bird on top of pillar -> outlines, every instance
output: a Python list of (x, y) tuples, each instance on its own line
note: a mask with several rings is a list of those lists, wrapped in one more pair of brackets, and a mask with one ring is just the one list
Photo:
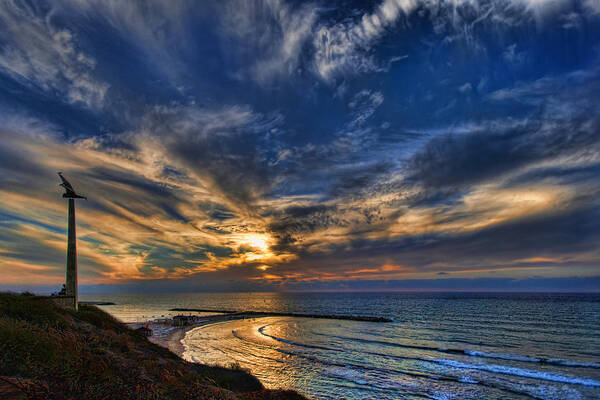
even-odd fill
[(67, 191), (63, 194), (63, 198), (79, 198), (87, 200), (87, 197), (76, 194), (74, 189), (70, 183), (63, 177), (62, 172), (58, 172), (58, 174), (62, 182), (62, 183), (58, 185), (61, 186)]

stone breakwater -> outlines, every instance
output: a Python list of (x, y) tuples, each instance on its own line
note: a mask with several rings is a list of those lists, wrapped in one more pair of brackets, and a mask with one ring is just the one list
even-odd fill
[(393, 322), (392, 319), (382, 317), (366, 316), (342, 315), (305, 314), (303, 313), (290, 313), (259, 311), (243, 311), (221, 310), (208, 309), (190, 308), (173, 308), (168, 311), (189, 312), (211, 312), (223, 314), (239, 315), (241, 317), (251, 317), (274, 316), (288, 317), (311, 318), (345, 320), (372, 322)]

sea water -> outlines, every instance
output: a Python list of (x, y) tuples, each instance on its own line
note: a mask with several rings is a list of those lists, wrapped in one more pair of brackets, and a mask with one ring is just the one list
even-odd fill
[(114, 301), (118, 305), (102, 307), (127, 322), (169, 315), (168, 309), (174, 307), (288, 312), (322, 314), (381, 316), (393, 319), (392, 323), (378, 323), (324, 319), (273, 317), (238, 320), (199, 327), (188, 332), (184, 340), (185, 358), (191, 361), (229, 366), (235, 364), (248, 369), (261, 380), (266, 387), (294, 389), (312, 398), (321, 399), (600, 399), (600, 294), (584, 294), (372, 293), (203, 293), (163, 295), (86, 295), (83, 300)]

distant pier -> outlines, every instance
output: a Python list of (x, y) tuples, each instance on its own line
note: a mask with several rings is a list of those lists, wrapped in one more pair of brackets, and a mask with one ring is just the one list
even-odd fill
[(310, 318), (326, 319), (345, 320), (372, 322), (393, 322), (391, 319), (382, 317), (366, 316), (340, 315), (305, 314), (301, 313), (288, 313), (261, 311), (262, 312), (254, 311), (243, 311), (221, 310), (209, 309), (187, 308), (173, 308), (168, 311), (189, 312), (202, 312), (226, 314), (233, 314), (242, 315), (250, 317), (276, 316), (287, 317)]

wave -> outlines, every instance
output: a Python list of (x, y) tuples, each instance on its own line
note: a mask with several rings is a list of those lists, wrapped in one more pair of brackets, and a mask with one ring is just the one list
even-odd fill
[[(521, 395), (528, 395), (521, 391), (510, 388), (476, 380), (465, 376), (458, 377), (443, 375), (435, 375), (419, 372), (414, 372), (389, 368), (382, 368), (356, 364), (349, 362), (336, 362), (323, 358), (282, 349), (274, 349), (274, 350), (286, 355), (298, 357), (320, 364), (336, 368), (340, 371), (349, 369), (353, 370), (352, 375), (358, 371), (374, 371), (385, 374), (389, 373), (403, 375), (423, 379), (429, 379), (440, 382), (441, 381), (455, 382), (465, 384), (475, 384), (493, 388), (504, 391)], [(431, 362), (435, 360), (425, 358), (405, 357), (400, 357), (377, 353), (365, 352), (365, 354), (377, 355), (386, 357), (407, 359), (408, 360)], [(261, 334), (268, 336), (276, 340), (303, 347), (315, 347), (308, 345), (294, 342), (272, 336), (264, 333), (261, 329), (268, 325), (259, 328)], [(359, 385), (365, 385), (377, 387), (385, 390), (386, 386), (373, 385), (372, 381), (368, 379), (367, 380), (361, 379), (359, 383), (356, 379), (347, 379)], [(351, 378), (342, 374), (338, 374), (338, 378)]]
[(357, 338), (342, 336), (320, 334), (328, 337), (335, 338), (357, 342), (371, 344), (382, 345), (386, 346), (406, 348), (413, 349), (431, 351), (438, 351), (442, 352), (458, 354), (462, 354), (463, 350), (459, 349), (455, 349), (443, 348), (424, 346), (404, 344), (379, 340), (365, 339), (361, 338)]
[(368, 390), (372, 397), (374, 388), (384, 392), (388, 392), (397, 393), (397, 390), (402, 390), (403, 395), (408, 396), (421, 398), (426, 397), (430, 399), (443, 400), (447, 400), (456, 398), (455, 394), (449, 392), (445, 392), (412, 382), (400, 382), (388, 378), (376, 376), (368, 376), (364, 370), (345, 367), (340, 368), (331, 368), (324, 372), (329, 376), (340, 379), (347, 382), (351, 382)]
[[(548, 397), (540, 397), (532, 394), (522, 388), (511, 387), (504, 384), (483, 381), (469, 376), (463, 376), (433, 375), (421, 372), (402, 370), (386, 367), (369, 366), (340, 360), (336, 362), (331, 359), (276, 347), (255, 342), (241, 336), (236, 331), (232, 330), (233, 337), (260, 347), (266, 347), (285, 355), (300, 358), (329, 367), (329, 372), (335, 371), (333, 375), (340, 379), (351, 382), (360, 386), (385, 390), (392, 390), (400, 385), (404, 391), (411, 389), (418, 390), (414, 394), (419, 396), (432, 394), (427, 392), (428, 384), (419, 384), (415, 382), (411, 384), (398, 382), (385, 375), (394, 374), (409, 376), (416, 379), (425, 379), (440, 382), (444, 381), (465, 384), (479, 385), (522, 396), (538, 399)], [(434, 362), (439, 364), (436, 359), (406, 357), (399, 358), (425, 362)], [(315, 346), (308, 345), (274, 337), (275, 340), (282, 341), (298, 346), (314, 348)], [(368, 352), (364, 353), (395, 358), (397, 356)], [(377, 377), (363, 375), (368, 372), (382, 374)], [(262, 330), (261, 334), (271, 337)], [(565, 398), (559, 396), (551, 398)], [(261, 328), (266, 328), (267, 324)], [(384, 383), (389, 380), (388, 384)]]
[(551, 359), (507, 353), (486, 352), (477, 350), (424, 346), (404, 344), (379, 340), (375, 340), (332, 335), (318, 334), (341, 339), (364, 343), (370, 343), (380, 345), (420, 350), (440, 352), (444, 353), (464, 355), (483, 358), (498, 359), (513, 361), (544, 364), (557, 365), (565, 367), (594, 368), (600, 368), (600, 363), (589, 363), (576, 361), (556, 359)]
[(515, 361), (537, 363), (555, 365), (570, 367), (593, 368), (597, 369), (600, 368), (600, 363), (590, 363), (557, 359), (536, 358), (536, 357), (525, 356), (507, 353), (488, 353), (480, 351), (470, 350), (464, 350), (464, 353), (471, 356), (487, 358), (491, 358)]
[[(249, 355), (280, 363), (292, 363), (300, 369), (317, 370), (337, 378), (328, 380), (327, 384), (349, 384), (349, 390), (395, 391), (401, 387), (403, 391), (415, 390), (414, 396), (434, 398), (438, 393), (433, 393), (432, 388), (458, 388), (465, 393), (479, 393), (490, 389), (510, 393), (520, 398), (547, 399), (582, 398), (577, 391), (581, 390), (596, 391), (600, 386), (600, 382), (591, 374), (592, 379), (569, 375), (566, 368), (541, 367), (544, 363), (568, 367), (600, 368), (600, 364), (537, 357), (526, 355), (504, 353), (495, 348), (480, 352), (478, 345), (447, 344), (454, 348), (434, 346), (435, 342), (421, 341), (425, 346), (412, 345), (406, 338), (390, 336), (370, 341), (366, 335), (362, 338), (344, 337), (345, 332), (340, 336), (329, 335), (313, 332), (306, 336), (298, 334), (292, 335), (285, 333), (278, 337), (279, 330), (272, 329), (272, 323), (257, 321), (251, 330), (230, 330), (233, 336), (253, 346), (261, 346), (294, 357), (286, 357), (261, 355), (261, 351), (246, 350)], [(390, 348), (352, 344), (344, 341), (351, 340), (378, 345), (405, 347), (424, 351), (394, 351)], [(400, 363), (381, 358), (370, 358), (368, 354), (414, 361)], [(331, 340), (311, 336), (314, 334), (329, 337), (337, 337), (344, 340)], [(540, 367), (529, 366), (519, 363), (531, 363)], [(361, 358), (357, 357), (353, 352), (363, 353)], [(493, 362), (484, 359), (509, 360)], [(324, 350), (320, 351), (310, 351), (305, 348)], [(578, 385), (595, 387), (585, 389)], [(407, 341), (406, 345), (394, 341)], [(535, 369), (548, 369), (548, 373)], [(367, 350), (380, 351), (373, 354)], [(295, 361), (295, 356), (304, 359)], [(446, 352), (454, 355), (443, 356)], [(270, 338), (260, 340), (260, 336)], [(320, 345), (315, 345), (311, 337)], [(225, 349), (229, 353), (235, 349)], [(283, 346), (277, 342), (291, 345)], [(316, 363), (324, 365), (321, 369)], [(429, 364), (424, 368), (423, 362)]]
[[(397, 381), (391, 377), (381, 376), (375, 376), (368, 374), (370, 368), (359, 368), (347, 365), (345, 367), (339, 366), (326, 370), (325, 373), (333, 377), (365, 387), (395, 391), (401, 389), (404, 395), (412, 395), (420, 398), (424, 396), (433, 399), (455, 399), (459, 394), (440, 390), (441, 386), (433, 386), (428, 383), (424, 383), (416, 381)], [(544, 400), (554, 399), (575, 398), (577, 397), (566, 397), (560, 395), (565, 389), (558, 389), (559, 395), (550, 397), (540, 397), (526, 388), (522, 388), (489, 382), (481, 382), (469, 377), (463, 377), (455, 379), (447, 379), (445, 380), (466, 384), (479, 385), (519, 396), (519, 398), (546, 399)], [(543, 391), (552, 390), (553, 388), (535, 386), (534, 388)], [(419, 376), (419, 377), (432, 379), (437, 381), (439, 377), (431, 376)]]
[(570, 361), (566, 360), (554, 359), (542, 359), (541, 361), (544, 363), (572, 367), (595, 368), (597, 369), (600, 368), (600, 363), (590, 363)]
[(339, 351), (339, 350), (322, 346), (314, 345), (310, 345), (296, 342), (270, 335), (264, 332), (264, 328), (265, 328), (269, 325), (261, 326), (258, 330), (259, 333), (264, 336), (269, 337), (277, 341), (293, 345), (298, 346), (309, 348), (325, 350), (332, 351)]
[(449, 359), (430, 359), (429, 361), (456, 368), (481, 370), (484, 371), (509, 375), (518, 376), (542, 380), (549, 381), (587, 386), (600, 387), (600, 381), (592, 379), (571, 376), (548, 372), (531, 370), (508, 366), (489, 364), (471, 364)]
[(508, 353), (488, 353), (480, 351), (474, 350), (464, 349), (463, 353), (470, 356), (499, 359), (515, 361), (526, 362), (538, 363), (542, 361), (542, 359), (538, 358), (520, 355)]

